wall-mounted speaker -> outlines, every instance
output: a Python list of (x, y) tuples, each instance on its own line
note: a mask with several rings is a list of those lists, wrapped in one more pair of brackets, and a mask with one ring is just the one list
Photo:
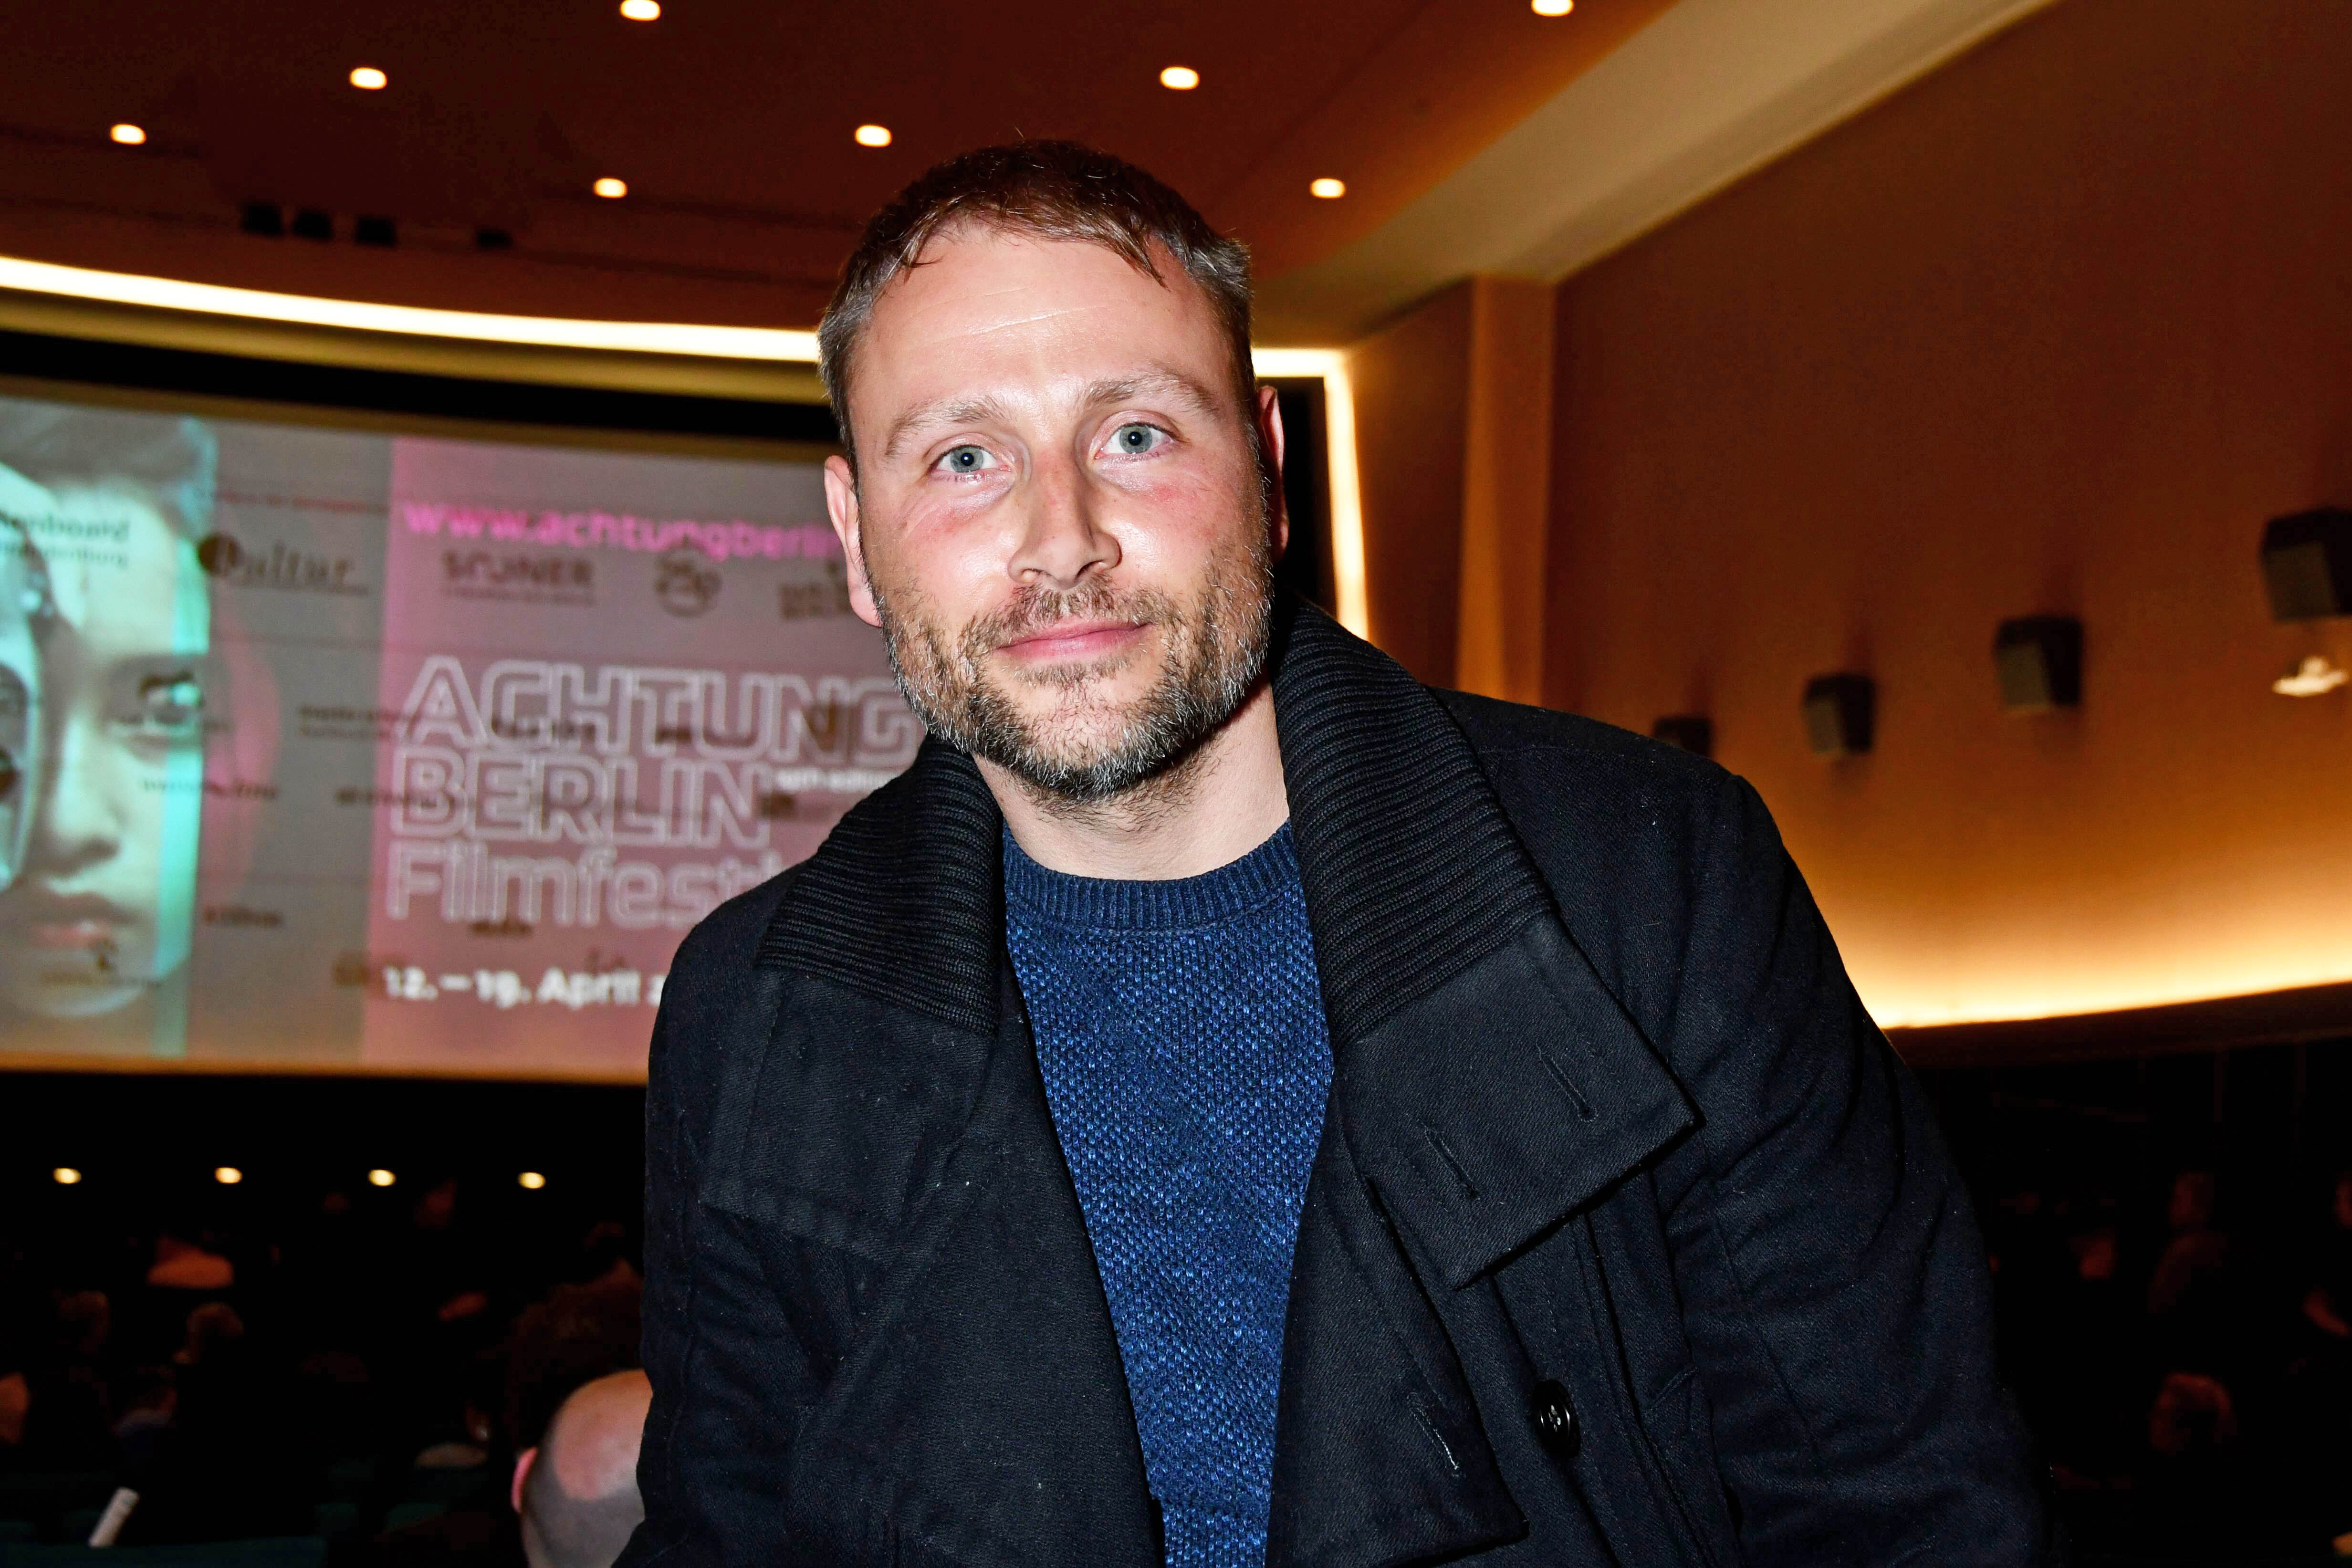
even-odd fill
[(1816, 754), (1826, 756), (1862, 755), (1871, 752), (1874, 739), (1874, 682), (1866, 675), (1847, 672), (1823, 675), (1811, 679), (1805, 688), (1802, 708), (1810, 745)]
[(1713, 734), (1711, 720), (1707, 716), (1685, 714), (1661, 717), (1654, 721), (1651, 733), (1653, 738), (1702, 757), (1712, 757)]
[(2039, 616), (2005, 620), (1998, 628), (1993, 648), (2004, 708), (2012, 712), (2036, 712), (2080, 706), (2083, 638), (2081, 623), (2073, 617)]
[(2284, 622), (2352, 614), (2352, 510), (2330, 508), (2275, 518), (2266, 525), (2261, 550), (2263, 571), (2274, 621)]

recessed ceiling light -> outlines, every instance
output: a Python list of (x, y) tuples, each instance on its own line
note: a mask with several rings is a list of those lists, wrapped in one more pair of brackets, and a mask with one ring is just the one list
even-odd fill
[(68, 1167), (57, 1167), (52, 1172), (53, 1179), (57, 1184), (66, 1185), (78, 1184), (82, 1179), (82, 1173), (79, 1169)]
[(147, 132), (139, 125), (124, 122), (112, 125), (109, 132), (110, 140), (117, 143), (126, 145), (140, 145), (147, 142)]
[(658, 18), (662, 13), (661, 5), (655, 0), (622, 0), (619, 9), (623, 17), (635, 21), (651, 21)]
[(1321, 177), (1311, 181), (1309, 188), (1312, 195), (1324, 199), (1338, 199), (1346, 194), (1346, 185), (1341, 180), (1330, 177)]
[(1530, 0), (1531, 8), (1536, 15), (1548, 17), (1563, 16), (1572, 13), (1575, 0)]
[(371, 66), (361, 66), (352, 68), (349, 75), (349, 80), (353, 87), (367, 90), (380, 90), (388, 85), (387, 74), (381, 69)]
[(892, 142), (892, 133), (888, 128), (878, 124), (868, 123), (858, 125), (854, 133), (855, 141), (860, 145), (871, 148), (887, 147)]
[(390, 1187), (394, 1184), (396, 1178), (394, 1173), (388, 1169), (376, 1168), (369, 1170), (366, 1178), (370, 1184), (381, 1188)]
[(533, 1171), (526, 1171), (520, 1173), (517, 1178), (519, 1185), (527, 1190), (540, 1190), (547, 1184), (547, 1179), (542, 1173)]
[(243, 1173), (236, 1167), (225, 1165), (216, 1168), (213, 1173), (215, 1180), (218, 1184), (226, 1185), (236, 1185), (243, 1181)]
[(1187, 66), (1171, 65), (1161, 69), (1159, 79), (1163, 87), (1178, 90), (1188, 90), (1198, 87), (1201, 79), (1198, 71)]
[(626, 196), (628, 190), (627, 184), (623, 180), (609, 176), (596, 179), (591, 187), (597, 196), (611, 199), (617, 199)]

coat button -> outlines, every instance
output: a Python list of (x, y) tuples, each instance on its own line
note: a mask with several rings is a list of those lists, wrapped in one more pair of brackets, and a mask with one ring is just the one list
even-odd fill
[(1549, 1379), (1537, 1384), (1530, 1393), (1529, 1406), (1531, 1419), (1544, 1446), (1559, 1458), (1573, 1457), (1580, 1440), (1580, 1426), (1575, 1416), (1567, 1390), (1561, 1383)]

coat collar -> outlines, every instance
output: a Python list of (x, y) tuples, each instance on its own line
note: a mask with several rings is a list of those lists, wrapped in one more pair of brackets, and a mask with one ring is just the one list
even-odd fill
[[(1292, 605), (1281, 616), (1271, 668), (1286, 784), (1335, 1060), (1334, 1096), (1302, 1226), (1286, 1346), (1273, 1561), (1322, 1564), (1447, 1554), (1512, 1538), (1524, 1525), (1504, 1486), (1468, 1382), (1443, 1324), (1449, 1300), (1635, 1167), (1694, 1120), (1680, 1089), (1579, 951), (1460, 726), (1404, 669), (1309, 606)], [(852, 809), (802, 871), (759, 947), (759, 961), (914, 1016), (902, 1033), (1025, 1042), (1003, 940), (1000, 813), (971, 759), (932, 740), (905, 773)], [(1339, 1467), (1413, 1506), (1374, 1530), (1347, 1493), (1312, 1481)], [(1373, 1322), (1391, 1349), (1375, 1394), (1360, 1357)], [(1034, 1135), (1060, 1168), (1050, 1120), (1034, 1094)], [(870, 1163), (851, 1159), (835, 1175), (847, 1202)], [(972, 1087), (939, 1083), (929, 1092), (943, 1102)]]
[[(1287, 792), (1334, 1046), (1360, 1037), (1550, 914), (1550, 901), (1461, 732), (1434, 700), (1402, 668), (1310, 605), (1286, 605), (1270, 663)], [(931, 738), (905, 773), (851, 809), (808, 863), (761, 943), (759, 961), (832, 979), (855, 991), (982, 1035), (995, 1032), (1003, 921), (998, 808), (971, 758)]]
[[(1345, 1115), (1363, 1163), (1450, 1287), (1475, 1278), (1692, 1124), (1693, 1112), (1676, 1085), (1575, 943), (1462, 730), (1431, 693), (1400, 666), (1313, 607), (1291, 601), (1280, 616), (1270, 665), (1288, 799)], [(985, 1037), (998, 1034), (1003, 974), (1001, 813), (971, 759), (933, 738), (907, 772), (851, 810), (803, 869), (759, 947), (759, 963), (828, 979), (866, 996)]]

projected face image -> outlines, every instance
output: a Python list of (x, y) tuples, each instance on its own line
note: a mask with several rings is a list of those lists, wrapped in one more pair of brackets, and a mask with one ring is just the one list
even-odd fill
[[(41, 679), (35, 628), (45, 623), (47, 602), (46, 574), (21, 525), (0, 520), (0, 891), (13, 882), (21, 868), (31, 821), (31, 800), (37, 787), (37, 758), (41, 742), (40, 707)], [(6, 486), (0, 483), (0, 517), (6, 516)]]
[(0, 998), (17, 1011), (61, 1019), (107, 1013), (131, 1004), (188, 959), (201, 815), (207, 600), (191, 544), (153, 506), (128, 489), (58, 488), (47, 528), (34, 527), (34, 538), (107, 542), (107, 550), (50, 548), (47, 565), (54, 612), (39, 642), (45, 752), (35, 778), (29, 830), (20, 875), (0, 898)]
[(858, 347), (852, 396), (861, 464), (854, 480), (843, 458), (828, 463), (827, 495), (853, 564), (853, 606), (883, 630), (906, 697), (934, 731), (1047, 794), (1074, 803), (1103, 800), (1146, 781), (1187, 754), (1235, 711), (1259, 676), (1269, 635), (1276, 525), (1262, 498), (1250, 421), (1263, 416), (1276, 444), (1279, 424), (1257, 408), (1236, 407), (1227, 344), (1204, 294), (1169, 259), (1159, 281), (1103, 247), (973, 233), (940, 241), (883, 292)]

